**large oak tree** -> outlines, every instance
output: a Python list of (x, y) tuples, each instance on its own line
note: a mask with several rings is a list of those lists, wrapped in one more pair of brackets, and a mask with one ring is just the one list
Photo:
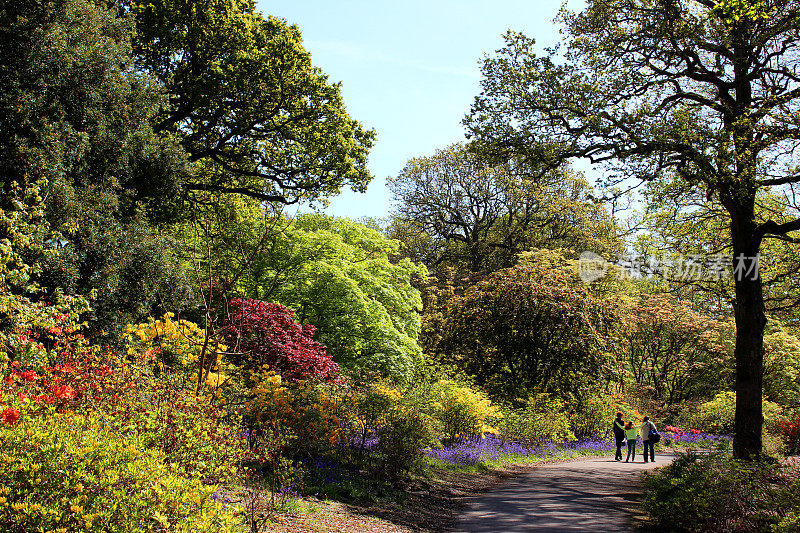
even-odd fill
[(797, 61), (800, 42), (800, 2), (796, 0), (589, 0), (583, 13), (563, 12), (564, 47), (537, 58), (533, 40), (516, 32), (508, 34), (506, 47), (485, 61), (482, 93), (476, 100), (467, 123), (472, 135), (482, 140), (494, 155), (512, 154), (556, 165), (566, 158), (579, 157), (607, 164), (609, 179), (619, 182), (629, 178), (678, 180), (719, 201), (726, 214), (733, 254), (745, 268), (735, 280), (736, 362), (737, 405), (734, 452), (740, 458), (753, 458), (761, 453), (764, 308), (762, 280), (755, 266), (762, 242), (768, 235), (796, 241), (800, 219), (758, 221), (755, 211), (757, 194), (766, 187), (792, 191), (800, 181), (795, 152), (800, 142), (800, 72)]
[(135, 18), (134, 52), (139, 68), (162, 81), (168, 98), (155, 127), (158, 132), (177, 134), (191, 161), (205, 163), (204, 171), (183, 184), (185, 189), (243, 194), (263, 201), (290, 204), (303, 200), (322, 200), (339, 192), (344, 185), (363, 193), (371, 177), (365, 163), (375, 134), (350, 117), (345, 108), (339, 83), (331, 83), (320, 69), (313, 66), (297, 26), (287, 24), (285, 20), (260, 14), (252, 0), (130, 0), (119, 1)]
[(397, 177), (389, 178), (388, 185), (397, 203), (389, 230), (391, 235), (403, 241), (406, 253), (414, 260), (422, 262), (436, 272), (448, 267), (473, 272), (488, 272), (513, 266), (521, 252), (535, 248), (561, 248), (574, 250), (576, 256), (585, 249), (602, 254), (619, 252), (615, 224), (603, 205), (592, 200), (593, 191), (581, 174), (565, 166), (551, 171), (539, 179), (531, 179), (536, 173), (524, 167), (512, 164), (490, 165), (474, 155), (463, 145), (457, 144), (438, 151), (432, 156), (412, 158)]

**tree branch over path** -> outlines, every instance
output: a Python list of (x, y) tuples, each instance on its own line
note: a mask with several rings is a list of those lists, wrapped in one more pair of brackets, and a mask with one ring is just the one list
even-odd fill
[[(652, 183), (677, 182), (722, 205), (730, 228), (730, 244), (734, 257), (756, 258), (766, 235), (795, 239), (789, 233), (800, 229), (798, 220), (764, 222), (757, 214), (757, 198), (771, 187), (786, 187), (800, 182), (794, 158), (800, 142), (800, 0), (766, 0), (756, 3), (733, 0), (590, 0), (580, 14), (563, 10), (558, 19), (564, 26), (564, 46), (538, 58), (534, 41), (520, 33), (508, 32), (505, 47), (484, 61), (482, 87), (465, 122), (480, 154), (497, 161), (515, 157), (552, 168), (576, 156), (604, 165), (608, 172), (605, 184), (611, 188), (631, 179)], [(737, 402), (735, 454), (742, 459), (761, 454), (761, 393), (765, 315), (764, 291), (759, 273), (752, 279), (736, 279), (733, 311), (736, 321)]]

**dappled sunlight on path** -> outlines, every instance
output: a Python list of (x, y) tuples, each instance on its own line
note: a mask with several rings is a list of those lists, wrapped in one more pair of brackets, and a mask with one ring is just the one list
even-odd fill
[(640, 455), (635, 463), (615, 462), (612, 457), (593, 457), (571, 462), (539, 466), (515, 477), (491, 492), (477, 496), (471, 500), (455, 530), (462, 533), (485, 532), (550, 532), (573, 531), (601, 532), (608, 531), (635, 531), (633, 523), (642, 490), (637, 478), (642, 471), (668, 464), (673, 456), (663, 455), (656, 457), (656, 462), (644, 464)]

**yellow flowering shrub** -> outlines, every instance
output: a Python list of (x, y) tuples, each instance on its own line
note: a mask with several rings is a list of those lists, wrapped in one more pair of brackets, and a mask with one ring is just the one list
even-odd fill
[(441, 431), (441, 424), (431, 413), (431, 399), (427, 388), (412, 385), (400, 390), (390, 385), (378, 382), (374, 387), (374, 400), (373, 407), (385, 406), (384, 410), (377, 412), (375, 433), (377, 440), (375, 447), (378, 459), (378, 465), (386, 477), (395, 483), (422, 468), (424, 455), (421, 449), (438, 445)]
[(271, 427), (277, 427), (291, 424), (296, 416), (293, 405), (293, 397), (283, 382), (281, 376), (273, 371), (265, 370), (251, 373), (251, 380), (253, 384), (251, 391), (251, 398), (245, 405), (247, 413), (258, 423)]
[[(222, 402), (223, 387), (231, 381), (223, 356), (227, 350), (227, 346), (212, 339), (206, 340), (206, 331), (193, 322), (182, 319), (175, 321), (173, 313), (165, 313), (161, 318), (138, 324), (128, 326), (124, 338), (127, 355), (152, 364), (158, 371), (174, 381), (175, 385), (180, 388), (193, 388), (204, 400)], [(196, 387), (201, 374), (203, 382), (202, 386)]]
[(440, 380), (434, 387), (434, 415), (441, 423), (445, 438), (456, 439), (478, 435), (482, 436), (487, 433), (499, 433), (495, 425), (503, 416), (499, 406), (492, 403), (482, 391), (447, 380)]
[(15, 533), (43, 531), (128, 533), (132, 531), (209, 532), (233, 532), (235, 524), (234, 514), (210, 497), (217, 488), (182, 476), (164, 460), (162, 452), (147, 449), (135, 434), (123, 435), (109, 429), (99, 415), (93, 413), (85, 416), (69, 414), (46, 417), (26, 417), (20, 423), (0, 429), (0, 515), (0, 531)]

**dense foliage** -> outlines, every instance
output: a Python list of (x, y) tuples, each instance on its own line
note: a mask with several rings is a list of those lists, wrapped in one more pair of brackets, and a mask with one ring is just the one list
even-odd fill
[(127, 322), (153, 310), (160, 301), (175, 304), (181, 299), (181, 279), (170, 256), (168, 242), (149, 228), (150, 222), (173, 216), (180, 185), (190, 171), (185, 155), (172, 137), (157, 134), (152, 126), (163, 100), (159, 83), (136, 70), (131, 50), (132, 27), (129, 20), (118, 15), (116, 10), (85, 0), (4, 2), (0, 9), (2, 23), (0, 89), (0, 108), (4, 117), (0, 135), (2, 206), (7, 210), (13, 203), (8, 194), (16, 180), (26, 187), (29, 180), (47, 179), (40, 193), (45, 200), (45, 214), (53, 229), (60, 231), (55, 252), (31, 257), (41, 264), (40, 282), (52, 296), (59, 290), (88, 297), (94, 289), (104, 294), (94, 305), (93, 323), (118, 335)]
[[(3, 37), (0, 47), (0, 108), (4, 117), (0, 135), (0, 179), (4, 193), (11, 191), (13, 181), (46, 178), (46, 214), (54, 228), (61, 230), (56, 253), (41, 257), (40, 283), (49, 291), (90, 296), (94, 289), (100, 294), (87, 318), (94, 330), (106, 330), (116, 342), (127, 324), (143, 317), (197, 304), (197, 292), (177, 254), (179, 246), (171, 237), (172, 224), (189, 218), (210, 199), (204, 191), (247, 196), (278, 203), (321, 202), (345, 185), (362, 191), (371, 177), (364, 165), (374, 135), (346, 114), (339, 87), (312, 65), (297, 28), (282, 20), (261, 15), (252, 2), (136, 2), (102, 3), (80, 0), (5, 2), (0, 7)], [(12, 205), (5, 196), (0, 201), (5, 209)]]
[(233, 352), (232, 359), (243, 370), (248, 372), (257, 371), (262, 368), (270, 368), (289, 380), (316, 378), (331, 379), (338, 373), (338, 366), (330, 358), (323, 345), (313, 340), (315, 328), (309, 325), (302, 325), (294, 321), (294, 314), (284, 306), (251, 299), (234, 299), (230, 301), (234, 309), (228, 325), (224, 328), (223, 332)]
[(673, 463), (646, 477), (645, 506), (656, 525), (675, 531), (697, 532), (706, 531), (769, 531), (782, 532), (795, 531), (799, 525), (800, 513), (798, 506), (800, 485), (784, 467), (757, 462), (749, 464), (734, 460), (721, 454), (713, 454), (709, 456), (688, 453), (679, 456)]
[(100, 417), (93, 415), (76, 415), (39, 416), (3, 428), (0, 438), (4, 451), (0, 465), (0, 490), (3, 503), (0, 518), (3, 530), (11, 532), (60, 530), (67, 531), (104, 531), (125, 533), (143, 528), (185, 532), (196, 531), (232, 532), (235, 523), (233, 514), (209, 498), (216, 487), (183, 477), (166, 461), (160, 450), (148, 449), (141, 439), (111, 431)]
[(561, 255), (540, 253), (531, 256), (515, 267), (495, 272), (465, 291), (463, 295), (453, 299), (442, 327), (442, 337), (434, 349), (438, 355), (465, 369), (493, 394), (512, 398), (539, 390), (562, 394), (579, 392), (591, 384), (611, 380), (615, 369), (612, 336), (616, 323), (616, 314), (609, 302), (592, 295), (587, 286), (575, 280), (575, 274), (567, 268)]
[[(792, 244), (800, 227), (798, 204), (784, 190), (800, 182), (793, 157), (800, 138), (800, 96), (796, 71), (800, 8), (797, 0), (772, 0), (758, 3), (726, 1), (591, 0), (581, 12), (561, 11), (565, 46), (549, 48), (543, 57), (537, 56), (534, 40), (517, 31), (506, 34), (506, 47), (484, 60), (482, 89), (465, 123), (485, 154), (494, 157), (520, 159), (552, 168), (571, 158), (583, 157), (607, 165), (610, 185), (628, 187), (626, 180), (673, 183), (697, 197), (715, 200), (724, 214), (729, 248), (744, 270), (734, 280), (735, 291), (737, 423), (736, 456), (747, 459), (761, 454), (761, 405), (765, 304), (762, 277), (756, 265), (765, 239), (780, 239)], [(755, 208), (765, 193), (781, 198), (779, 207), (761, 218)], [(695, 211), (694, 204), (676, 204), (676, 211)]]
[(260, 298), (277, 301), (293, 309), (301, 323), (315, 325), (319, 341), (326, 345), (334, 360), (347, 369), (377, 372), (398, 379), (406, 379), (423, 358), (417, 340), (421, 326), (419, 311), (422, 305), (420, 293), (411, 283), (426, 277), (426, 269), (405, 258), (397, 261), (399, 242), (387, 238), (378, 230), (359, 223), (316, 215), (304, 215), (290, 222), (276, 238), (268, 253), (254, 262), (252, 287), (244, 289)]
[(581, 175), (565, 167), (539, 178), (533, 171), (512, 163), (492, 166), (482, 161), (462, 145), (453, 145), (431, 156), (411, 159), (398, 176), (389, 179), (389, 186), (397, 203), (389, 232), (403, 242), (406, 254), (437, 272), (447, 267), (468, 272), (492, 271), (513, 266), (521, 252), (535, 248), (564, 248), (579, 253), (586, 250), (609, 256), (619, 252), (615, 232), (616, 226), (602, 206), (592, 201), (592, 189)]
[[(363, 192), (368, 182), (367, 155), (375, 136), (347, 114), (339, 86), (313, 65), (296, 26), (257, 11), (253, 0), (116, 0), (0, 0), (0, 528), (4, 531), (259, 531), (295, 493), (365, 500), (407, 489), (430, 468), (471, 468), (609, 452), (613, 413), (639, 424), (645, 413), (655, 419), (670, 445), (727, 449), (732, 439), (738, 457), (759, 456), (762, 433), (770, 455), (800, 451), (800, 340), (795, 311), (783, 309), (795, 301), (797, 209), (777, 187), (797, 181), (786, 164), (794, 148), (798, 80), (787, 59), (797, 47), (797, 1), (690, 3), (641, 0), (590, 0), (583, 14), (564, 13), (567, 60), (534, 57), (532, 39), (509, 33), (507, 48), (484, 61), (485, 84), (466, 123), (476, 141), (412, 159), (389, 183), (398, 203), (389, 221), (355, 221), (313, 213), (288, 216), (286, 204), (322, 205), (345, 186)], [(681, 515), (684, 529), (797, 529), (797, 483), (777, 467), (686, 455), (650, 479), (648, 508), (657, 523)], [(595, 282), (586, 278), (581, 251), (617, 254), (626, 247), (692, 254), (770, 252), (764, 260), (765, 299), (759, 276), (745, 281), (716, 278), (697, 283), (633, 276), (607, 263)], [(613, 209), (566, 160), (574, 155), (621, 163), (610, 175), (649, 182), (636, 243), (622, 242)], [(683, 54), (700, 45), (705, 55)], [(733, 322), (726, 304), (736, 299)]]
[(278, 18), (262, 16), (252, 0), (197, 2), (189, 0), (121, 1), (134, 17), (136, 28), (133, 50), (137, 65), (162, 83), (169, 100), (160, 110), (154, 128), (166, 137), (177, 137), (191, 162), (202, 162), (207, 170), (186, 180), (182, 187), (190, 191), (215, 191), (248, 195), (268, 202), (295, 203), (302, 199), (321, 200), (338, 192), (343, 185), (362, 192), (371, 178), (364, 164), (375, 135), (347, 115), (338, 84), (330, 83), (325, 74), (311, 64), (310, 54), (304, 49), (299, 29)]
[(629, 305), (629, 310), (625, 317), (626, 365), (629, 374), (636, 386), (649, 388), (651, 398), (670, 404), (705, 397), (725, 386), (728, 381), (726, 374), (730, 368), (721, 339), (724, 331), (718, 322), (698, 314), (684, 304), (680, 304), (668, 295), (643, 295)]

